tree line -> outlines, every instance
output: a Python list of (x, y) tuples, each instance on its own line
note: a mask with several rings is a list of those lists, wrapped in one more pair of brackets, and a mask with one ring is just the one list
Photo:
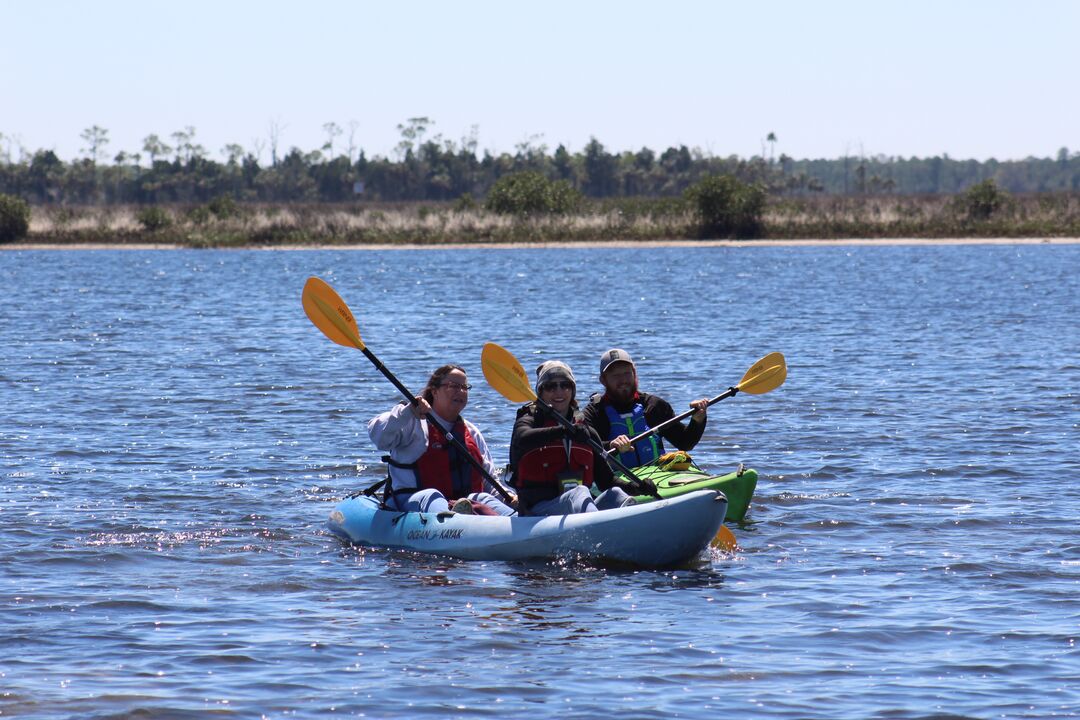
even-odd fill
[[(271, 133), (270, 159), (263, 162), (264, 144), (257, 142), (249, 149), (231, 143), (220, 150), (221, 160), (213, 159), (190, 126), (167, 136), (147, 135), (139, 152), (120, 151), (110, 157), (108, 130), (95, 125), (82, 132), (83, 156), (66, 162), (52, 150), (14, 151), (11, 138), (0, 134), (0, 191), (38, 205), (66, 205), (204, 203), (225, 195), (242, 202), (445, 201), (486, 197), (501, 177), (531, 171), (554, 181), (562, 181), (589, 198), (675, 197), (710, 176), (730, 176), (779, 196), (956, 194), (989, 179), (1009, 193), (1080, 191), (1080, 154), (1061, 147), (1056, 157), (1005, 161), (958, 160), (949, 157), (907, 158), (880, 156), (798, 160), (772, 151), (749, 158), (713, 156), (687, 146), (612, 152), (594, 137), (580, 152), (571, 152), (561, 144), (552, 151), (538, 136), (518, 144), (513, 153), (479, 152), (476, 131), (458, 141), (428, 135), (434, 121), (415, 117), (398, 126), (401, 138), (392, 157), (368, 156), (355, 144), (355, 126), (344, 149), (335, 140), (345, 132), (333, 122), (323, 126), (328, 140), (321, 148), (306, 151), (295, 147), (279, 154), (277, 133)], [(767, 141), (773, 149), (779, 140), (769, 132)]]

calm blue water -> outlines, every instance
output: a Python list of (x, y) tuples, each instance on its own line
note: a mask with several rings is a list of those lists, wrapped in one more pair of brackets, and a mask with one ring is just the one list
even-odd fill
[[(3, 251), (0, 266), (0, 716), (53, 718), (366, 717), (1030, 718), (1080, 717), (1080, 453), (1080, 246), (1026, 246), (449, 250), (405, 251)], [(677, 571), (643, 572), (560, 565), (468, 562), (346, 547), (325, 533), (324, 522), (336, 499), (382, 476), (363, 424), (399, 398), (361, 353), (329, 343), (306, 319), (299, 304), (303, 281), (312, 274), (328, 279), (354, 310), (366, 343), (407, 385), (418, 390), (433, 367), (451, 360), (469, 367), (476, 387), (468, 413), (504, 459), (515, 409), (485, 384), (478, 365), (481, 345), (494, 340), (514, 352), (530, 371), (543, 358), (562, 357), (589, 390), (600, 352), (616, 344), (635, 354), (644, 389), (660, 392), (678, 406), (732, 386), (762, 354), (782, 350), (790, 363), (787, 384), (765, 396), (740, 395), (716, 405), (695, 459), (720, 471), (744, 462), (763, 473), (749, 523), (736, 531), (744, 550)]]

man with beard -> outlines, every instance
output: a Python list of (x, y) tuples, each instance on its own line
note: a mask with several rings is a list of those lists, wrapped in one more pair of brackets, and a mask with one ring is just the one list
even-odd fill
[(663, 440), (667, 440), (679, 450), (689, 451), (699, 442), (706, 426), (708, 399), (704, 398), (689, 403), (694, 410), (688, 426), (678, 422), (669, 423), (659, 431), (631, 445), (630, 439), (676, 416), (669, 403), (657, 396), (639, 392), (635, 365), (626, 350), (614, 348), (602, 354), (600, 361), (600, 380), (605, 389), (604, 394), (594, 396), (584, 411), (584, 419), (605, 441), (605, 449), (618, 448), (618, 461), (631, 468), (648, 464), (665, 453)]

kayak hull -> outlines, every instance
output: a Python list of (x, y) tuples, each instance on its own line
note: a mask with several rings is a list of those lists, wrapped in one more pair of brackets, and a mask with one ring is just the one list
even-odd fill
[(366, 497), (349, 498), (339, 503), (329, 516), (328, 527), (336, 535), (354, 544), (403, 549), (473, 560), (577, 559), (652, 567), (674, 566), (690, 561), (702, 553), (723, 524), (728, 502), (722, 493), (711, 490), (700, 490), (668, 499), (616, 509), (568, 515), (538, 517), (467, 515), (451, 513), (405, 513), (380, 509), (373, 499)]
[[(672, 498), (691, 492), (708, 489), (722, 491), (728, 499), (727, 521), (740, 522), (744, 519), (757, 484), (758, 475), (754, 469), (744, 469), (724, 475), (711, 475), (695, 467), (684, 470), (663, 471), (655, 465), (648, 465), (633, 469), (635, 474), (640, 478), (654, 481), (662, 498)], [(651, 495), (636, 496), (638, 502), (648, 502), (654, 499)]]

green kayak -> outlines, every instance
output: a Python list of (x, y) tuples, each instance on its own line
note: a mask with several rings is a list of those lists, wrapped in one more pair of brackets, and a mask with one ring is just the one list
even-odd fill
[[(721, 490), (728, 498), (728, 507), (725, 520), (730, 521), (741, 522), (746, 514), (756, 486), (758, 475), (754, 469), (745, 469), (740, 465), (739, 469), (725, 475), (712, 475), (691, 464), (688, 468), (679, 470), (662, 470), (655, 463), (632, 469), (636, 475), (643, 480), (648, 479), (656, 485), (662, 498), (669, 498), (702, 489)], [(635, 498), (639, 502), (643, 503), (656, 499), (650, 495), (642, 495)]]

